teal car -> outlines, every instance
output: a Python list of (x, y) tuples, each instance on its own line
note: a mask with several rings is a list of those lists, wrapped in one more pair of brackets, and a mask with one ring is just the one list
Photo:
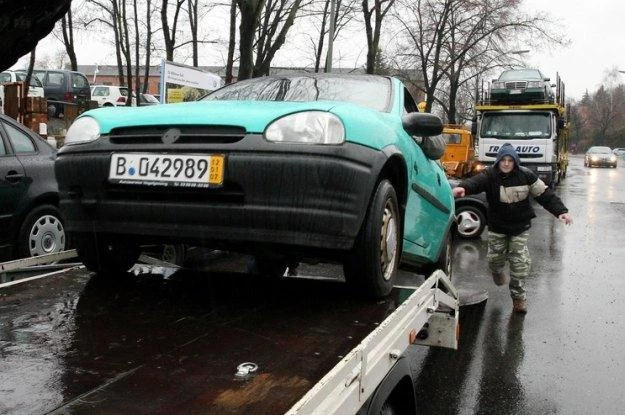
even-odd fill
[(65, 226), (75, 239), (79, 256), (88, 269), (99, 272), (125, 272), (137, 260), (141, 246), (156, 243), (181, 243), (252, 254), (261, 273), (282, 275), (289, 264), (309, 261), (342, 262), (346, 281), (370, 296), (381, 297), (390, 293), (400, 263), (426, 272), (436, 267), (451, 272), (451, 227), (454, 222), (454, 202), (451, 189), (438, 160), (444, 150), (441, 119), (433, 115), (421, 113), (407, 88), (398, 79), (383, 76), (302, 74), (251, 79), (226, 86), (195, 102), (135, 108), (100, 108), (83, 113), (70, 127), (55, 164)]

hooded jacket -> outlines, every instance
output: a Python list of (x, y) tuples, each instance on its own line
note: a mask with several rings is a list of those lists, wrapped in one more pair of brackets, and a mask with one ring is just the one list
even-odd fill
[[(486, 169), (480, 174), (464, 180), (458, 186), (464, 188), (466, 194), (486, 193), (488, 204), (488, 226), (490, 231), (508, 235), (517, 235), (531, 228), (531, 219), (536, 216), (530, 202), (530, 194), (539, 204), (556, 217), (568, 211), (558, 196), (532, 171), (520, 165), (519, 155), (511, 144), (507, 143), (502, 145), (497, 154), (495, 164), (491, 167)], [(514, 167), (510, 173), (504, 173), (500, 171), (499, 164), (504, 156), (510, 156), (514, 161)]]

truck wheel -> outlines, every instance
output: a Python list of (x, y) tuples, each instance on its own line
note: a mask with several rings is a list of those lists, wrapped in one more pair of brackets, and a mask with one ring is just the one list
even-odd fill
[(353, 248), (348, 254), (343, 266), (345, 278), (348, 284), (352, 285), (368, 296), (379, 298), (389, 294), (395, 281), (399, 259), (401, 254), (401, 236), (402, 222), (400, 217), (396, 193), (391, 183), (387, 180), (383, 180), (378, 185), (370, 204), (362, 226)]
[(17, 249), (20, 257), (32, 257), (61, 251), (65, 249), (66, 243), (66, 236), (62, 220), (57, 206), (45, 204), (37, 207), (30, 211), (23, 222), (19, 232)]
[(486, 224), (486, 219), (484, 213), (478, 208), (474, 206), (469, 205), (465, 206), (461, 206), (456, 209), (456, 230), (459, 237), (465, 239), (473, 239), (479, 237), (482, 233)]
[(100, 237), (90, 234), (79, 234), (73, 235), (78, 255), (80, 259), (88, 270), (99, 273), (114, 275), (127, 272), (136, 262), (140, 254), (139, 247), (130, 243), (105, 237)]

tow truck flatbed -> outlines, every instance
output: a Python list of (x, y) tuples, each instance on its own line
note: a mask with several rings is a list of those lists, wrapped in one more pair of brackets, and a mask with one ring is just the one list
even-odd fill
[[(135, 277), (129, 274), (114, 279), (88, 273), (85, 269), (75, 267), (44, 278), (2, 288), (0, 307), (0, 341), (5, 358), (0, 363), (0, 384), (11, 382), (18, 393), (0, 392), (0, 411), (32, 413), (143, 413), (160, 414), (183, 413), (243, 413), (266, 414), (291, 413), (355, 413), (368, 402), (411, 342), (452, 347), (457, 343), (458, 295), (441, 271), (418, 288), (395, 288), (387, 300), (375, 301), (355, 297), (344, 283), (325, 279), (290, 278), (275, 280), (239, 273), (174, 272), (158, 266)], [(21, 324), (33, 319), (41, 322), (38, 333), (23, 334)], [(249, 374), (237, 373), (237, 367), (250, 362), (258, 369)], [(419, 340), (417, 333), (428, 320), (430, 336)], [(41, 367), (48, 382), (34, 381), (42, 377)], [(446, 285), (447, 294), (434, 287)], [(33, 396), (44, 396), (48, 399), (27, 399)]]

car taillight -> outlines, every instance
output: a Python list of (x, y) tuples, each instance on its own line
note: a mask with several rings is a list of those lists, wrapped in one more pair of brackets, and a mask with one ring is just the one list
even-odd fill
[(126, 101), (125, 97), (121, 96), (117, 98), (116, 102), (121, 103), (125, 103)]
[(73, 94), (70, 92), (66, 92), (64, 95), (64, 101), (69, 102), (73, 102), (74, 98)]

